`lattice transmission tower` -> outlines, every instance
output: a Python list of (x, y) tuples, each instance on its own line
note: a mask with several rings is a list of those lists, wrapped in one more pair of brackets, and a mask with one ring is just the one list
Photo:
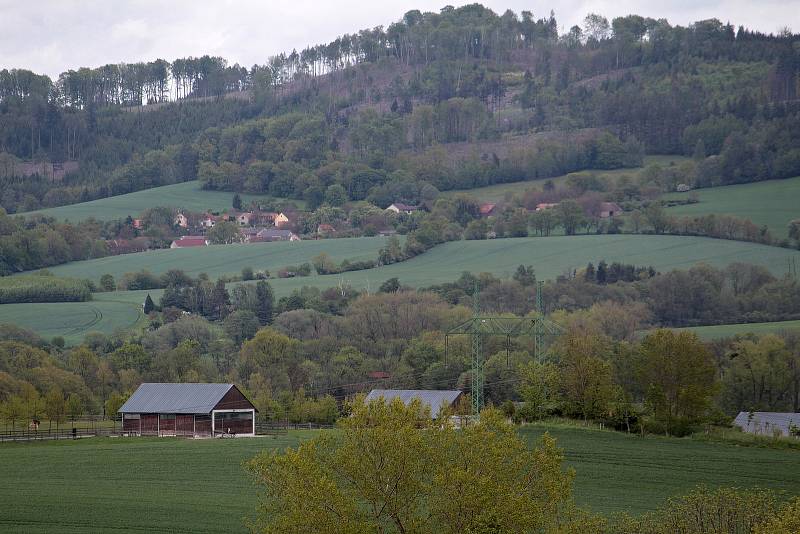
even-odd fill
[(484, 390), (485, 380), (484, 371), (485, 361), (482, 348), (484, 336), (504, 336), (506, 340), (506, 352), (508, 357), (511, 338), (525, 336), (532, 337), (534, 341), (534, 359), (541, 360), (544, 355), (544, 347), (545, 337), (559, 335), (563, 332), (563, 328), (549, 320), (545, 317), (542, 300), (542, 292), (543, 282), (538, 282), (536, 294), (537, 312), (535, 316), (522, 318), (481, 315), (479, 293), (476, 283), (473, 295), (473, 316), (468, 320), (450, 329), (445, 335), (446, 357), (449, 349), (449, 337), (459, 335), (469, 335), (471, 339), (472, 365), (470, 373), (472, 414), (478, 416), (484, 405)]

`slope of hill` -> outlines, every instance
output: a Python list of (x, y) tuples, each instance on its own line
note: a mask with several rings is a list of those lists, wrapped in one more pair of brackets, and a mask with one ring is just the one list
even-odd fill
[[(435, 247), (428, 252), (405, 262), (342, 274), (269, 280), (277, 297), (288, 296), (294, 290), (306, 286), (325, 288), (347, 285), (359, 291), (376, 291), (383, 281), (396, 276), (404, 286), (421, 287), (453, 281), (464, 271), (488, 272), (501, 277), (509, 277), (520, 264), (532, 265), (540, 279), (551, 279), (602, 259), (640, 265), (651, 265), (659, 271), (689, 267), (702, 261), (719, 268), (737, 260), (762, 265), (777, 275), (786, 272), (791, 258), (800, 263), (800, 252), (757, 244), (695, 237), (631, 235), (586, 235), (451, 242)], [(191, 274), (206, 272), (213, 276), (236, 274), (246, 265), (259, 268), (301, 263), (324, 251), (336, 259), (352, 258), (373, 259), (385, 240), (377, 238), (359, 238), (311, 242), (216, 246), (194, 249), (158, 251), (68, 264), (52, 269), (59, 275), (76, 274), (97, 279), (106, 272), (117, 276), (145, 267), (157, 273), (173, 268), (182, 268)], [(97, 294), (93, 302), (59, 304), (58, 309), (49, 304), (0, 305), (0, 323), (14, 323), (50, 336), (62, 335), (70, 342), (79, 342), (84, 334), (92, 330), (112, 333), (121, 323), (136, 326), (136, 317), (147, 292), (157, 301), (162, 290), (126, 291)], [(100, 320), (93, 319), (98, 311), (104, 314)]]
[[(23, 213), (23, 215), (41, 215), (55, 218), (59, 220), (81, 221), (91, 217), (103, 221), (123, 219), (130, 215), (134, 218), (145, 210), (157, 206), (162, 206), (185, 209), (194, 212), (231, 210), (234, 193), (228, 192), (203, 190), (197, 180), (182, 183), (148, 189), (122, 195), (114, 196), (91, 201)], [(263, 195), (255, 195), (243, 193), (239, 195), (245, 205), (252, 200), (269, 201), (280, 201), (285, 200)], [(298, 200), (292, 200), (301, 209), (305, 203)]]
[(698, 189), (688, 193), (671, 193), (662, 197), (666, 200), (684, 200), (690, 195), (697, 195), (698, 203), (676, 206), (667, 209), (670, 214), (678, 216), (693, 216), (713, 213), (731, 215), (752, 220), (755, 224), (767, 226), (774, 237), (781, 239), (788, 237), (788, 225), (791, 220), (800, 218), (800, 176), (789, 179)]
[[(467, 194), (482, 202), (496, 202), (501, 201), (512, 195), (521, 195), (531, 188), (540, 186), (549, 179), (541, 179), (497, 184), (469, 189), (460, 189), (443, 192), (444, 196), (453, 196), (461, 194)], [(557, 185), (568, 180), (570, 176), (577, 174), (583, 175), (588, 174), (601, 179), (609, 179), (613, 180), (622, 176), (638, 177), (644, 168), (652, 164), (657, 164), (665, 167), (685, 161), (686, 157), (675, 155), (651, 155), (644, 157), (642, 167), (629, 168), (610, 170), (586, 170), (550, 178), (553, 183)]]

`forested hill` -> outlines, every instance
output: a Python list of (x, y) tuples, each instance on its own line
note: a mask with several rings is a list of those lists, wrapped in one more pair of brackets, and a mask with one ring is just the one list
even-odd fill
[(538, 19), (528, 12), (499, 14), (477, 4), (431, 13), (410, 11), (391, 25), (342, 36), (333, 42), (279, 55), (249, 69), (210, 56), (69, 70), (55, 80), (23, 70), (0, 70), (0, 204), (10, 213), (76, 202), (199, 178), (207, 188), (267, 193), (306, 200), (312, 208), (332, 194), (383, 204), (399, 199), (415, 203), (436, 191), (551, 176), (585, 168), (613, 168), (638, 165), (644, 152), (693, 155), (693, 163), (679, 179), (701, 187), (800, 175), (800, 102), (797, 97), (800, 62), (800, 34), (766, 35), (711, 19), (683, 27), (636, 15), (608, 20), (594, 13), (560, 36), (555, 15)]

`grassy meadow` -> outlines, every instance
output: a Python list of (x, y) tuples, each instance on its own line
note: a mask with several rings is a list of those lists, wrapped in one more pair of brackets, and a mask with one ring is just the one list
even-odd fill
[[(548, 179), (535, 180), (506, 183), (464, 190), (447, 191), (442, 193), (447, 196), (454, 196), (460, 194), (466, 194), (482, 202), (500, 202), (513, 195), (520, 195), (532, 188), (540, 189)], [(609, 170), (586, 170), (550, 178), (555, 184), (566, 182), (570, 176), (577, 174), (590, 174), (600, 178), (614, 179), (625, 175), (635, 177), (648, 165), (657, 164), (664, 167), (684, 161), (686, 157), (674, 155), (664, 156), (654, 155), (656, 156), (644, 156), (644, 167)]]
[(676, 206), (668, 209), (668, 213), (677, 216), (693, 216), (713, 213), (731, 215), (752, 220), (757, 226), (766, 225), (774, 237), (781, 239), (788, 237), (788, 224), (791, 220), (800, 218), (800, 176), (791, 179), (766, 181), (745, 184), (699, 189), (686, 193), (671, 193), (663, 197), (664, 200), (675, 200), (686, 199), (690, 195), (696, 195), (699, 203)]
[[(258, 490), (241, 464), (264, 449), (284, 449), (314, 435), (309, 431), (294, 431), (283, 437), (227, 440), (185, 440), (166, 438), (100, 438), (44, 443), (0, 444), (0, 458), (5, 483), (0, 485), (0, 530), (33, 533), (60, 531), (76, 533), (118, 531), (193, 532), (246, 532), (245, 521), (254, 517)], [(567, 464), (578, 472), (574, 484), (576, 500), (582, 506), (601, 513), (628, 511), (637, 515), (658, 507), (670, 496), (685, 493), (699, 484), (748, 487), (758, 486), (800, 494), (800, 480), (795, 475), (800, 469), (799, 451), (755, 448), (662, 437), (641, 438), (620, 433), (563, 426), (537, 425), (521, 428), (521, 434), (531, 445), (545, 430), (554, 435), (565, 452)]]
[(82, 277), (98, 280), (105, 273), (111, 274), (117, 279), (125, 273), (146, 269), (157, 275), (172, 269), (180, 269), (193, 276), (206, 272), (212, 279), (224, 275), (240, 275), (243, 267), (252, 267), (255, 271), (267, 269), (275, 276), (281, 267), (309, 262), (323, 251), (337, 261), (377, 259), (379, 250), (386, 244), (387, 237), (368, 238), (348, 238), (324, 240), (307, 240), (291, 242), (247, 243), (178, 249), (162, 249), (132, 254), (120, 255), (64, 264), (48, 268), (55, 276)]
[(768, 334), (777, 334), (785, 332), (794, 331), (800, 332), (800, 320), (784, 321), (758, 323), (730, 324), (709, 326), (689, 327), (680, 329), (694, 332), (703, 340), (707, 341), (750, 333), (759, 335)]
[[(207, 210), (216, 211), (231, 209), (234, 193), (202, 190), (198, 181), (190, 181), (91, 201), (24, 213), (26, 215), (44, 215), (61, 220), (80, 221), (93, 217), (98, 220), (109, 220), (124, 219), (129, 215), (135, 218), (145, 210), (157, 206), (165, 206), (184, 209), (195, 212), (202, 212)], [(242, 193), (241, 197), (244, 205), (253, 200), (283, 200), (264, 195), (257, 195)], [(304, 202), (292, 200), (299, 207), (304, 207)]]
[[(790, 257), (800, 263), (800, 252), (758, 244), (698, 237), (635, 235), (583, 235), (451, 242), (446, 243), (408, 261), (366, 270), (331, 275), (269, 280), (278, 298), (304, 286), (326, 288), (347, 284), (360, 291), (376, 291), (383, 281), (396, 276), (404, 286), (423, 287), (455, 280), (464, 271), (489, 272), (499, 277), (510, 277), (519, 264), (533, 265), (538, 278), (549, 279), (603, 259), (641, 265), (651, 265), (659, 271), (689, 267), (702, 261), (721, 268), (736, 260), (763, 265), (777, 275), (786, 273)], [(50, 270), (59, 276), (83, 276), (98, 280), (102, 274), (111, 273), (117, 278), (126, 272), (147, 268), (157, 274), (172, 268), (184, 269), (192, 276), (204, 271), (213, 278), (223, 274), (236, 275), (245, 266), (269, 270), (310, 260), (322, 251), (328, 252), (335, 260), (376, 258), (384, 238), (345, 239), (241, 245), (225, 245), (179, 250), (163, 250), (77, 262), (55, 267)], [(96, 293), (92, 302), (77, 303), (0, 305), (0, 323), (14, 323), (38, 332), (45, 337), (64, 336), (68, 343), (79, 342), (90, 330), (111, 334), (118, 329), (139, 326), (141, 305), (148, 292), (157, 303), (162, 290)]]

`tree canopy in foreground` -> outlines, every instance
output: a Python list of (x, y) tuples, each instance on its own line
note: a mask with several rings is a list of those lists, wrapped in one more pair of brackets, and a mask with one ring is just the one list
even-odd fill
[(396, 399), (392, 402), (353, 403), (351, 416), (342, 420), (338, 431), (327, 432), (283, 454), (265, 452), (250, 462), (248, 467), (265, 489), (258, 520), (252, 529), (259, 532), (357, 534), (372, 532), (428, 533), (528, 532), (593, 530), (589, 516), (582, 514), (574, 507), (571, 495), (574, 472), (563, 467), (563, 455), (549, 435), (545, 436), (530, 450), (498, 411), (489, 409), (482, 414), (480, 422), (458, 431), (445, 421), (431, 419), (429, 411), (416, 402), (407, 407)]

